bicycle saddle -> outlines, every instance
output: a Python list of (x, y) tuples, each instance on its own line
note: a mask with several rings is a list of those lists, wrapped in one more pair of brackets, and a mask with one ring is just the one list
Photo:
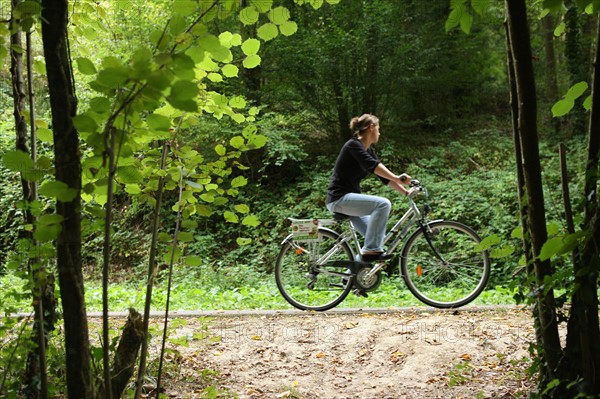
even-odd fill
[(345, 221), (350, 219), (350, 216), (348, 215), (336, 212), (333, 213), (333, 218), (336, 222), (340, 222)]

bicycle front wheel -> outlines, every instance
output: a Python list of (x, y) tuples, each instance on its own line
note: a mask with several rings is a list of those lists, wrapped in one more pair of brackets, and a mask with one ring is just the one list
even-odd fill
[(482, 240), (471, 228), (461, 223), (452, 221), (438, 221), (429, 223), (418, 230), (408, 239), (402, 253), (400, 264), (402, 276), (408, 288), (419, 300), (431, 306), (439, 308), (454, 308), (462, 306), (474, 300), (484, 290), (490, 275), (490, 261), (487, 251), (478, 250), (477, 246)]
[(275, 279), (280, 292), (289, 303), (298, 309), (307, 310), (323, 311), (333, 308), (343, 301), (350, 291), (353, 284), (353, 279), (346, 270), (353, 259), (353, 254), (346, 242), (338, 242), (339, 234), (327, 229), (319, 229), (318, 240), (313, 242), (296, 242), (291, 235), (286, 238), (278, 256), (275, 267)]

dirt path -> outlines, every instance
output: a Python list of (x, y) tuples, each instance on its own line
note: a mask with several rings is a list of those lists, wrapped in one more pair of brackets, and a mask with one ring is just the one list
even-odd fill
[[(173, 337), (187, 337), (189, 344), (185, 349), (179, 348), (182, 359), (181, 370), (196, 370), (203, 367), (218, 371), (209, 378), (205, 373), (202, 378), (206, 384), (218, 384), (219, 392), (242, 398), (364, 398), (511, 398), (529, 388), (525, 369), (531, 364), (527, 348), (533, 337), (530, 311), (517, 308), (490, 311), (452, 311), (414, 310), (379, 314), (361, 312), (353, 314), (315, 313), (271, 314), (259, 316), (216, 317), (209, 322), (195, 318), (188, 319), (187, 324), (177, 327)], [(168, 397), (202, 398), (199, 379), (191, 374), (182, 379), (188, 382), (166, 390)]]

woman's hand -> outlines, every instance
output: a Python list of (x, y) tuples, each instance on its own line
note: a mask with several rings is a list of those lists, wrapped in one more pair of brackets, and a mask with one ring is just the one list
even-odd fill
[(406, 185), (410, 184), (411, 180), (412, 180), (411, 176), (410, 176), (405, 173), (403, 173), (403, 174), (397, 177), (397, 182), (400, 184)]

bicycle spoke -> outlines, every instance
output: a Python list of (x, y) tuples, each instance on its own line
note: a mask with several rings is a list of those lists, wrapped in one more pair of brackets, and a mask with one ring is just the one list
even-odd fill
[(401, 259), (402, 275), (408, 287), (415, 296), (429, 305), (439, 307), (454, 307), (461, 306), (475, 299), (484, 288), (489, 276), (489, 260), (486, 253), (474, 251), (475, 246), (480, 242), (480, 238), (468, 227), (456, 222), (443, 221), (432, 224), (431, 232), (426, 236), (422, 231), (418, 231), (408, 240)]
[(299, 309), (324, 310), (334, 307), (345, 298), (351, 288), (351, 283), (344, 273), (344, 267), (336, 265), (336, 261), (349, 261), (353, 260), (352, 252), (345, 243), (339, 242), (337, 233), (326, 230), (319, 230), (319, 240), (314, 242), (299, 243), (295, 242), (289, 237), (288, 241), (283, 245), (277, 260), (275, 274), (278, 287), (283, 296), (288, 302)]

